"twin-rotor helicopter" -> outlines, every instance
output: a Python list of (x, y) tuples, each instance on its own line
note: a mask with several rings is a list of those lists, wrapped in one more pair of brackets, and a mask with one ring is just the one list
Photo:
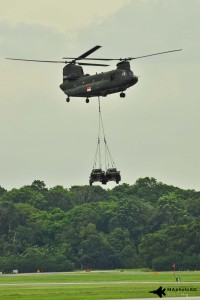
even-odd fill
[[(102, 46), (97, 45), (81, 55), (75, 58), (73, 57), (65, 57), (60, 61), (54, 61), (26, 59), (12, 58), (7, 58), (5, 59), (16, 60), (37, 62), (56, 63), (64, 63), (65, 65), (63, 69), (63, 81), (60, 87), (63, 92), (67, 95), (66, 101), (69, 102), (71, 97), (82, 97), (86, 98), (86, 103), (89, 103), (89, 98), (94, 97), (98, 97), (102, 96), (105, 97), (110, 94), (116, 93), (120, 93), (120, 97), (122, 98), (126, 97), (124, 92), (130, 87), (134, 85), (138, 82), (138, 77), (134, 75), (130, 67), (130, 61), (136, 59), (158, 55), (172, 52), (181, 51), (182, 49), (171, 50), (137, 57), (119, 58), (120, 59), (112, 58), (89, 58), (87, 57), (100, 48)], [(106, 64), (89, 62), (80, 62), (84, 60), (103, 61), (120, 61), (116, 64), (117, 69), (106, 72), (99, 73), (94, 75), (84, 74), (82, 66), (101, 66), (105, 67), (109, 65)]]

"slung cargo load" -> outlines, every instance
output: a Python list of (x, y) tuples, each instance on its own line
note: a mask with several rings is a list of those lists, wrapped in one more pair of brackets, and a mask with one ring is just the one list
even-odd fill
[(105, 173), (101, 168), (99, 169), (93, 169), (90, 175), (89, 182), (91, 186), (94, 182), (101, 182), (102, 184), (106, 184), (107, 182)]
[[(116, 182), (118, 184), (121, 180), (120, 170), (119, 172), (116, 167), (107, 143), (106, 140), (102, 117), (101, 112), (100, 104), (100, 100), (98, 97), (99, 109), (99, 125), (98, 136), (98, 140), (95, 157), (92, 171), (89, 178), (89, 184), (91, 185), (95, 182), (101, 182), (102, 184), (106, 184), (107, 182), (112, 181)], [(101, 147), (101, 134), (102, 132), (104, 142), (105, 152), (104, 150), (105, 158), (105, 171), (102, 170), (102, 166)]]
[(118, 170), (115, 168), (109, 168), (108, 170), (107, 168), (106, 174), (106, 178), (107, 182), (110, 181), (114, 181), (118, 184), (121, 180), (121, 178), (120, 171), (116, 171)]

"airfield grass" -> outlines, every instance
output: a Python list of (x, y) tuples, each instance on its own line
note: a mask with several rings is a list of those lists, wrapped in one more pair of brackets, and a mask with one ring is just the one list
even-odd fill
[[(167, 296), (200, 296), (200, 272), (180, 272), (176, 273), (176, 277), (181, 277), (181, 282), (176, 282), (173, 272), (158, 272), (158, 275), (151, 272), (146, 273), (144, 272), (114, 272), (94, 272), (86, 273), (82, 272), (78, 273), (36, 274), (31, 275), (27, 274), (7, 275), (0, 275), (0, 299), (11, 300), (54, 300), (63, 300), (67, 299), (72, 300), (89, 300), (133, 298), (147, 298), (158, 297), (155, 295), (148, 292), (154, 290), (161, 286), (164, 288), (171, 288), (175, 290), (167, 291)], [(185, 289), (185, 288), (196, 289), (191, 291), (175, 291), (180, 288)], [(69, 285), (63, 285), (67, 283)]]

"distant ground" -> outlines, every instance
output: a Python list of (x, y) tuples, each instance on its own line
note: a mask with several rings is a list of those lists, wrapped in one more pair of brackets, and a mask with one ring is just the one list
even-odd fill
[(182, 297), (178, 299), (180, 300), (187, 297), (187, 300), (195, 300), (200, 298), (200, 271), (192, 272), (179, 272), (176, 276), (182, 279), (180, 282), (176, 282), (173, 272), (144, 272), (126, 271), (122, 272), (118, 271), (94, 271), (90, 272), (79, 272), (57, 273), (12, 274), (0, 275), (0, 299), (9, 300), (39, 300), (63, 300), (67, 299), (74, 300), (90, 300), (121, 299), (148, 299), (146, 298), (157, 299), (154, 294), (148, 292), (157, 289), (161, 286), (166, 289), (166, 298), (174, 299), (176, 297)]

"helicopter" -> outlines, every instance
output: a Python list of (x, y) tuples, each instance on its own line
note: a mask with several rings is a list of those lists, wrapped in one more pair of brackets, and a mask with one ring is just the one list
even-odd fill
[[(63, 69), (63, 81), (60, 85), (60, 89), (67, 95), (66, 101), (69, 102), (71, 97), (82, 97), (86, 98), (86, 103), (89, 103), (89, 98), (94, 97), (105, 97), (110, 94), (116, 93), (120, 93), (120, 98), (125, 98), (126, 94), (124, 92), (129, 88), (134, 85), (138, 82), (138, 78), (133, 72), (130, 67), (130, 61), (132, 60), (168, 53), (172, 52), (181, 51), (182, 49), (171, 50), (162, 52), (145, 55), (137, 57), (119, 58), (89, 58), (87, 57), (97, 50), (103, 46), (97, 45), (81, 55), (77, 57), (63, 57), (63, 61), (47, 60), (20, 59), (18, 58), (5, 58), (11, 60), (30, 61), (35, 62), (58, 63), (64, 63), (65, 65)], [(106, 72), (98, 73), (94, 75), (84, 74), (82, 66), (101, 66), (105, 67), (109, 66), (108, 64), (84, 62), (79, 62), (83, 60), (108, 61), (118, 61), (116, 68), (117, 69)]]

